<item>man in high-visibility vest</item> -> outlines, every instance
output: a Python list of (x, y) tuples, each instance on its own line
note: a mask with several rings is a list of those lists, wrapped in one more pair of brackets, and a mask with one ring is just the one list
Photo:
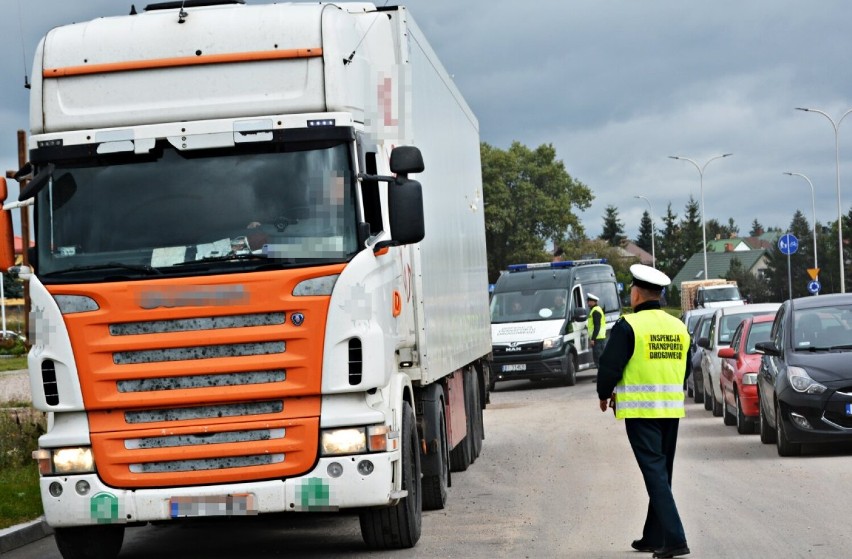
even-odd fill
[(595, 367), (599, 368), (599, 361), (606, 344), (606, 320), (604, 310), (598, 305), (599, 297), (591, 293), (587, 293), (587, 305), (589, 309), (587, 324), (589, 339), (589, 343), (592, 348), (593, 359)]
[(660, 308), (661, 291), (672, 282), (664, 273), (645, 265), (637, 264), (629, 267), (633, 278), (631, 293), (632, 314), (624, 315), (613, 327), (600, 363), (597, 384), (601, 412), (613, 406), (617, 419), (625, 419), (626, 432), (644, 480), (649, 499), (649, 505), (641, 539), (632, 541), (631, 546), (638, 551), (653, 552), (653, 557), (668, 558), (689, 554), (685, 533), (672, 493), (671, 484), (679, 421), (685, 415), (683, 382), (689, 371), (689, 335), (683, 323)]

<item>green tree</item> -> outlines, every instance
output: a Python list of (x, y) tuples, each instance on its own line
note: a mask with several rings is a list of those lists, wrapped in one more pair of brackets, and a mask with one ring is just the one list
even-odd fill
[(616, 247), (620, 246), (622, 241), (626, 239), (624, 232), (624, 223), (619, 219), (618, 210), (615, 206), (610, 205), (605, 208), (603, 231), (599, 238), (606, 241), (611, 246)]
[(649, 213), (646, 209), (643, 213), (640, 223), (638, 236), (635, 241), (636, 245), (651, 254), (653, 245), (652, 241), (654, 233), (653, 223)]
[(671, 203), (668, 203), (666, 214), (662, 217), (663, 227), (662, 234), (658, 237), (661, 241), (656, 245), (657, 268), (664, 272), (670, 277), (674, 277), (686, 261), (681, 250), (681, 234), (680, 225), (677, 220), (677, 214), (673, 213)]
[(808, 296), (807, 285), (810, 280), (806, 269), (813, 266), (813, 244), (811, 227), (801, 211), (797, 209), (787, 231), (798, 238), (798, 248), (796, 252), (788, 257), (780, 251), (777, 246), (772, 250), (768, 251), (766, 273), (773, 300), (782, 301), (789, 298), (792, 289), (792, 297)]
[(516, 141), (506, 151), (481, 142), (481, 158), (485, 212), (486, 240), (488, 251), (489, 281), (495, 281), (501, 270), (511, 263), (550, 260), (546, 247), (549, 242), (562, 246), (567, 231), (582, 236), (582, 225), (575, 211), (588, 209), (594, 196), (588, 187), (568, 174), (562, 161), (557, 159), (554, 147), (546, 143), (533, 150)]
[(695, 253), (703, 251), (703, 237), (701, 217), (699, 206), (697, 201), (690, 195), (684, 211), (684, 216), (681, 221), (680, 228), (681, 228), (680, 243), (679, 249), (684, 256), (683, 263)]
[(730, 267), (728, 271), (723, 277), (728, 280), (733, 280), (737, 282), (741, 295), (746, 298), (748, 302), (752, 303), (771, 302), (773, 298), (768, 282), (763, 277), (759, 277), (746, 270), (740, 260), (736, 256), (731, 259)]
[(751, 229), (748, 236), (757, 237), (761, 236), (764, 232), (764, 228), (759, 222), (756, 218), (755, 218), (752, 224)]

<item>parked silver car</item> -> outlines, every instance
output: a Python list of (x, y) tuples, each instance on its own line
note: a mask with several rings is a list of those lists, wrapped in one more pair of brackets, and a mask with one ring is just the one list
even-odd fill
[(780, 306), (780, 303), (764, 303), (739, 306), (727, 307), (716, 309), (711, 320), (707, 336), (698, 339), (698, 345), (705, 349), (702, 359), (701, 367), (704, 392), (704, 408), (712, 411), (714, 416), (721, 417), (723, 412), (723, 405), (721, 385), (721, 359), (718, 354), (718, 350), (723, 347), (729, 347), (734, 332), (739, 324), (746, 318), (768, 314), (774, 315)]

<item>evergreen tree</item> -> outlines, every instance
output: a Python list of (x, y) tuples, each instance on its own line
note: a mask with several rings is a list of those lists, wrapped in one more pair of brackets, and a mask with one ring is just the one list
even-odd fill
[(741, 295), (750, 303), (755, 303), (770, 302), (773, 300), (771, 291), (768, 283), (763, 277), (759, 277), (746, 270), (738, 257), (732, 257), (728, 272), (723, 277), (728, 280), (733, 280), (737, 282)]
[(689, 199), (685, 207), (685, 212), (681, 222), (680, 249), (683, 252), (686, 260), (696, 252), (703, 252), (704, 248), (701, 217), (699, 205), (690, 194)]
[(763, 227), (756, 218), (755, 218), (752, 224), (751, 229), (749, 232), (749, 236), (754, 237), (758, 237), (760, 236), (765, 232)]
[(648, 210), (644, 211), (640, 222), (639, 233), (635, 241), (637, 246), (650, 253), (652, 252), (652, 241), (654, 233), (653, 224)]
[(624, 223), (619, 219), (617, 207), (610, 205), (605, 208), (603, 231), (599, 238), (606, 241), (611, 246), (616, 247), (620, 246), (622, 241), (626, 239), (624, 232)]
[(788, 257), (779, 250), (777, 246), (768, 252), (766, 273), (773, 300), (781, 301), (789, 299), (791, 292), (793, 297), (808, 296), (807, 285), (810, 279), (806, 269), (813, 266), (812, 232), (807, 220), (801, 211), (797, 209), (787, 231), (798, 239), (798, 247), (796, 252)]

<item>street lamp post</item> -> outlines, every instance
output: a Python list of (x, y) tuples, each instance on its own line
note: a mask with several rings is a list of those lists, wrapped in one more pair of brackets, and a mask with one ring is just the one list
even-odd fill
[(655, 263), (655, 231), (653, 217), (653, 211), (650, 202), (646, 196), (637, 195), (633, 198), (642, 199), (648, 204), (649, 211), (649, 215), (651, 220), (651, 233), (652, 263), (652, 267), (656, 268)]
[(703, 181), (704, 171), (708, 164), (717, 159), (728, 157), (734, 154), (731, 153), (724, 154), (715, 156), (706, 161), (704, 165), (701, 166), (693, 160), (689, 158), (678, 156), (668, 156), (673, 159), (687, 161), (695, 166), (699, 173), (700, 177), (701, 214), (702, 216), (702, 235), (703, 249), (704, 271), (704, 279), (708, 279), (707, 251), (706, 248), (706, 226), (703, 189)]
[(840, 174), (839, 151), (839, 127), (845, 117), (852, 113), (852, 109), (847, 110), (836, 123), (828, 114), (823, 111), (816, 109), (797, 107), (796, 110), (818, 113), (827, 118), (833, 126), (835, 138), (836, 174), (836, 188), (838, 212), (838, 244), (840, 271), (840, 292), (845, 294), (845, 263), (843, 246), (842, 225), (842, 212), (840, 190)]
[(807, 176), (801, 173), (791, 172), (784, 172), (783, 174), (791, 176), (798, 176), (804, 178), (808, 183), (810, 187), (812, 196), (813, 227), (814, 262), (814, 268), (818, 270), (817, 245), (817, 230), (816, 225), (815, 202), (815, 196), (813, 183)]

